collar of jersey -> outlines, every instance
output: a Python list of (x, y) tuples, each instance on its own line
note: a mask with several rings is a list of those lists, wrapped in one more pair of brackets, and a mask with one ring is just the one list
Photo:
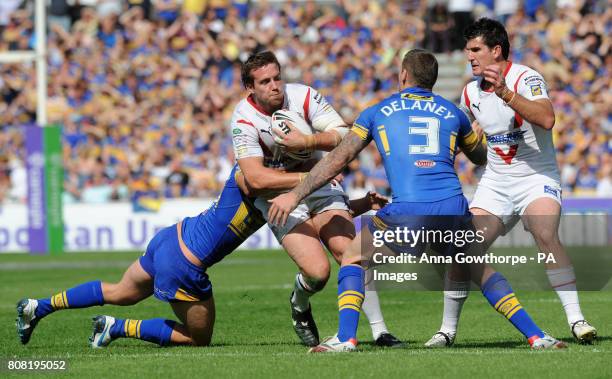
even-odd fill
[(406, 93), (421, 93), (432, 94), (433, 92), (429, 90), (423, 88), (417, 87), (408, 87), (399, 92), (401, 93), (399, 94)]

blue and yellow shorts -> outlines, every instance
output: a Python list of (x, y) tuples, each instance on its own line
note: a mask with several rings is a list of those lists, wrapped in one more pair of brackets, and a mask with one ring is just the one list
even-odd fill
[[(403, 202), (391, 203), (380, 210), (368, 221), (368, 228), (375, 237), (375, 232), (393, 231), (395, 234), (398, 229), (401, 233), (400, 237), (391, 242), (385, 242), (385, 246), (397, 254), (408, 254), (420, 256), (429, 245), (437, 253), (447, 255), (453, 255), (464, 248), (448, 241), (455, 241), (457, 237), (461, 238), (468, 231), (473, 231), (472, 218), (467, 201), (463, 194), (439, 201), (426, 203), (410, 202)], [(405, 236), (409, 236), (407, 242)]]
[(212, 285), (204, 268), (196, 266), (185, 257), (181, 250), (178, 231), (180, 223), (163, 229), (157, 233), (148, 245), (144, 254), (140, 257), (139, 261), (144, 270), (154, 278), (154, 296), (160, 300), (167, 302), (186, 301), (190, 302), (208, 300), (212, 295)]

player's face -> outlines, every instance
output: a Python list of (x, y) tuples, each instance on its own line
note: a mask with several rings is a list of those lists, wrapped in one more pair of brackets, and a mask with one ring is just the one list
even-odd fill
[(488, 66), (496, 63), (496, 59), (501, 51), (501, 46), (496, 46), (491, 49), (486, 45), (481, 37), (477, 37), (467, 41), (466, 46), (464, 50), (472, 69), (472, 74), (475, 76), (482, 76), (483, 70)]
[(271, 113), (281, 108), (284, 100), (284, 87), (279, 68), (276, 64), (272, 63), (251, 71), (251, 74), (253, 78), (253, 87), (249, 88), (256, 102)]

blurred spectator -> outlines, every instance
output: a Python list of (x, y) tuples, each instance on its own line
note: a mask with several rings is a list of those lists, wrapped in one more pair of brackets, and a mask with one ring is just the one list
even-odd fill
[(70, 15), (70, 6), (67, 0), (50, 0), (50, 4), (48, 10), (48, 22), (50, 26), (56, 25), (62, 28), (66, 32), (70, 31), (71, 22)]
[(0, 2), (0, 32), (7, 25), (9, 24), (12, 15), (14, 15), (15, 10), (17, 10), (23, 2), (23, 0), (4, 0)]
[(441, 3), (437, 3), (429, 10), (428, 25), (429, 29), (428, 40), (428, 49), (436, 53), (445, 53), (451, 51), (451, 34), (452, 23), (446, 4)]
[[(64, 201), (134, 201), (135, 209), (150, 210), (159, 205), (159, 198), (185, 196), (207, 197), (217, 195), (234, 162), (227, 126), (234, 104), (246, 95), (240, 81), (240, 65), (252, 52), (271, 48), (282, 62), (286, 81), (300, 81), (318, 88), (349, 123), (366, 107), (396, 91), (397, 69), (406, 50), (424, 45), (426, 35), (429, 48), (442, 52), (463, 49), (462, 31), (478, 11), (476, 5), (504, 20), (511, 37), (512, 59), (531, 66), (545, 75), (557, 118), (553, 131), (565, 194), (601, 195), (610, 194), (611, 172), (612, 96), (610, 86), (612, 67), (611, 40), (612, 8), (604, 1), (557, 1), (557, 7), (544, 8), (541, 1), (462, 0), (438, 1), (428, 9), (429, 2), (415, 0), (378, 2), (363, 0), (324, 2), (250, 2), (246, 0), (49, 0), (48, 60), (49, 64), (48, 111), (49, 122), (63, 125), (65, 176)], [(34, 64), (0, 64), (0, 201), (23, 201), (26, 195), (23, 142), (19, 126), (34, 121), (36, 105)], [(33, 48), (34, 29), (31, 3), (13, 0), (0, 1), (0, 51)], [(371, 145), (347, 168), (345, 186), (355, 193), (373, 187), (385, 194), (389, 189), (379, 155)], [(476, 168), (459, 154), (456, 166), (467, 191), (477, 183)]]
[(347, 194), (350, 199), (355, 199), (364, 197), (369, 191), (374, 190), (374, 187), (370, 181), (366, 178), (365, 174), (361, 171), (356, 171), (353, 179), (350, 184), (346, 189)]
[(459, 50), (464, 47), (463, 32), (468, 25), (473, 21), (472, 11), (474, 7), (474, 0), (449, 0), (448, 5), (448, 10), (452, 15), (454, 27), (453, 32), (453, 50)]
[(189, 175), (186, 171), (181, 168), (181, 163), (177, 160), (172, 160), (170, 167), (170, 172), (165, 179), (166, 187), (164, 191), (164, 197), (169, 198), (176, 198), (185, 197), (189, 195), (188, 190), (189, 179)]

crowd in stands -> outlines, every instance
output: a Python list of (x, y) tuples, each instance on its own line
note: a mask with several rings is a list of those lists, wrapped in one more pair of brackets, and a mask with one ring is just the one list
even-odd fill
[[(228, 124), (234, 105), (246, 95), (240, 80), (240, 63), (256, 50), (273, 49), (281, 62), (286, 82), (299, 81), (319, 89), (350, 124), (362, 109), (395, 91), (397, 71), (402, 54), (412, 47), (426, 47), (440, 54), (462, 54), (461, 29), (473, 19), (484, 15), (504, 21), (510, 35), (513, 60), (533, 67), (544, 75), (557, 116), (554, 134), (565, 195), (612, 196), (611, 122), (612, 94), (610, 87), (612, 64), (612, 1), (526, 0), (381, 1), (355, 0), (278, 2), (237, 0), (48, 0), (48, 123), (62, 125), (65, 172), (65, 202), (103, 202), (128, 200), (140, 192), (163, 198), (216, 196), (234, 163)], [(36, 121), (35, 64), (0, 64), (0, 201), (25, 201), (24, 137), (19, 126)], [(0, 52), (34, 48), (33, 2), (19, 0), (0, 1)], [(348, 167), (345, 184), (353, 196), (371, 189), (389, 192), (380, 158), (371, 145)], [(477, 184), (477, 170), (460, 155), (456, 161), (463, 182), (468, 187)]]

